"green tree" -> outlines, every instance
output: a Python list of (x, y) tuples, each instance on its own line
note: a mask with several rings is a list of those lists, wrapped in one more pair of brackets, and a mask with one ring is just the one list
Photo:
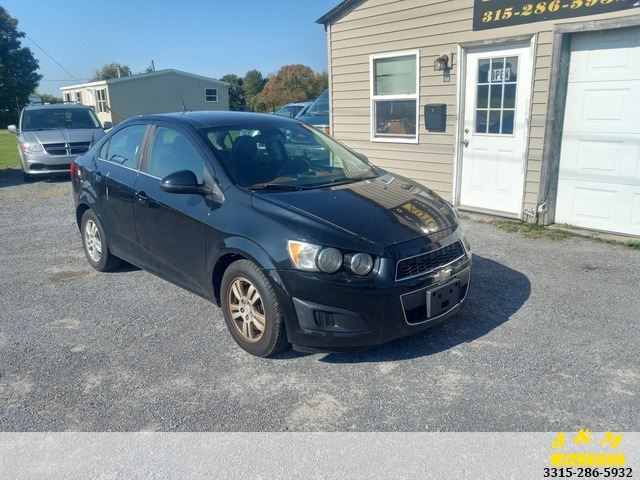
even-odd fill
[(219, 79), (230, 84), (229, 87), (229, 105), (231, 109), (237, 109), (237, 107), (246, 105), (244, 92), (243, 85), (243, 79), (234, 74), (227, 74)]
[(5, 126), (11, 123), (17, 123), (18, 114), (21, 107), (27, 104), (29, 95), (36, 90), (42, 77), (37, 71), (39, 65), (29, 48), (21, 46), (21, 38), (26, 37), (25, 33), (18, 30), (18, 20), (10, 16), (4, 8), (0, 5), (0, 125)]
[(61, 103), (63, 102), (62, 98), (49, 94), (38, 94), (41, 98), (43, 103), (52, 103), (50, 104), (57, 103)]
[(266, 111), (258, 108), (254, 101), (255, 97), (261, 93), (266, 83), (266, 80), (258, 70), (254, 69), (246, 73), (243, 79), (243, 86), (246, 104), (256, 111)]
[(310, 67), (303, 65), (284, 65), (276, 74), (269, 77), (261, 93), (256, 97), (255, 102), (266, 107), (266, 111), (272, 111), (285, 103), (306, 101), (315, 98), (326, 88), (327, 82), (326, 74), (321, 74), (315, 73)]
[(104, 80), (115, 78), (126, 77), (131, 75), (131, 69), (126, 65), (121, 65), (117, 63), (113, 62), (112, 63), (106, 64), (94, 72), (94, 76), (88, 81), (90, 82)]

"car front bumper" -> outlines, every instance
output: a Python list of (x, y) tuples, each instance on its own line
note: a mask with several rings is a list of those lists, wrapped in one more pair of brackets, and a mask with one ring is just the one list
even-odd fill
[(466, 300), (470, 284), (472, 262), (470, 252), (463, 258), (446, 268), (451, 268), (445, 281), (435, 275), (426, 275), (410, 280), (378, 284), (367, 282), (344, 284), (333, 283), (325, 276), (292, 271), (279, 272), (291, 301), (288, 318), (287, 329), (288, 339), (296, 350), (310, 352), (314, 351), (335, 352), (365, 349), (416, 333), (441, 322), (455, 314)]
[(21, 156), (21, 166), (24, 173), (35, 176), (36, 175), (42, 175), (63, 174), (69, 172), (71, 164), (78, 155), (51, 155), (44, 153), (41, 154), (27, 154)]

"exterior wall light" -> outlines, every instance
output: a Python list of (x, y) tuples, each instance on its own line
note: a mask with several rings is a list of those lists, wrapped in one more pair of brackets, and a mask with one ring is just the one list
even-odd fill
[(451, 68), (451, 66), (449, 63), (451, 56), (450, 54), (442, 54), (434, 60), (434, 70), (437, 71), (445, 71)]

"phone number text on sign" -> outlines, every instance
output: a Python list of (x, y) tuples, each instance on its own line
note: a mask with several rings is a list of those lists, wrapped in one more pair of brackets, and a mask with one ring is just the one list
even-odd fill
[(583, 16), (609, 12), (637, 7), (638, 3), (633, 0), (556, 0), (533, 2), (514, 0), (475, 0), (474, 7), (473, 30), (479, 30), (549, 20)]

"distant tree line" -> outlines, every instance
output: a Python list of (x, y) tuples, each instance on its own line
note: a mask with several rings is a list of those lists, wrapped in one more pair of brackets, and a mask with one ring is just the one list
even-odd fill
[(235, 74), (226, 74), (219, 79), (229, 83), (229, 100), (231, 109), (240, 109), (245, 106), (259, 112), (272, 112), (283, 105), (292, 102), (300, 102), (315, 99), (328, 87), (328, 77), (326, 72), (320, 73), (315, 72), (307, 66), (299, 64), (282, 66), (277, 73), (270, 75), (265, 79), (259, 71), (254, 69), (246, 73), (244, 77), (239, 77)]

